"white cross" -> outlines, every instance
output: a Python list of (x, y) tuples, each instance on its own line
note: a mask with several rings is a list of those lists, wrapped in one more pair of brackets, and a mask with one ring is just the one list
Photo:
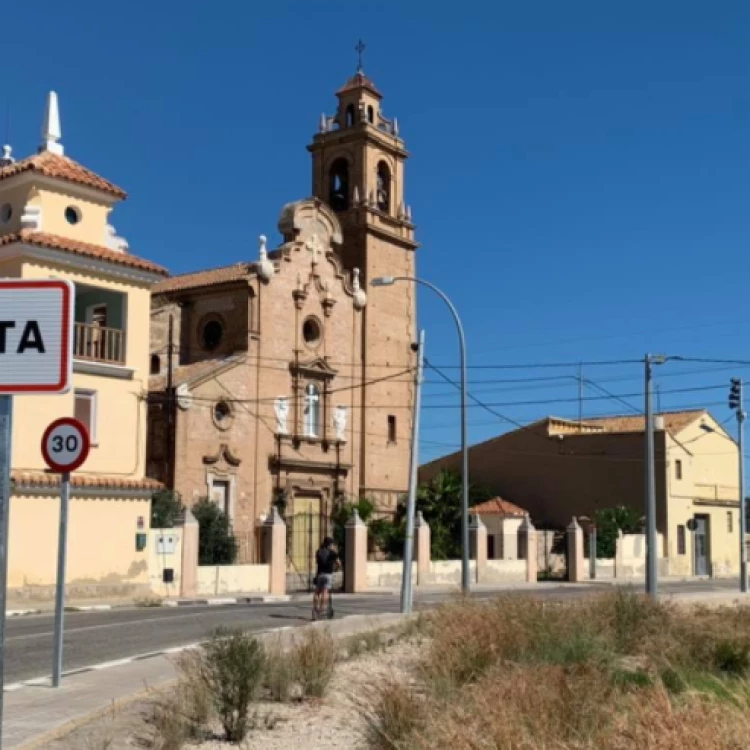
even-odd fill
[(314, 266), (318, 262), (317, 258), (318, 254), (323, 248), (323, 247), (317, 234), (312, 234), (305, 244), (306, 249), (312, 254), (312, 263)]

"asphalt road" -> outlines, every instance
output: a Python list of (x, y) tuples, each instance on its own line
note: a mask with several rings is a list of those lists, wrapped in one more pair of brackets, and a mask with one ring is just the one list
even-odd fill
[[(284, 603), (166, 608), (117, 609), (103, 612), (65, 613), (64, 666), (65, 671), (181, 646), (199, 641), (219, 627), (238, 628), (257, 631), (304, 624), (310, 621), (311, 598)], [(6, 627), (5, 685), (48, 675), (51, 671), (54, 619), (52, 615), (43, 614), (9, 619)], [(334, 598), (336, 616), (399, 611), (399, 597), (387, 594), (368, 594), (359, 596), (340, 596)], [(534, 592), (526, 590), (508, 593), (549, 598), (565, 598), (586, 596), (612, 587), (590, 584), (584, 587), (574, 587), (563, 585), (544, 585)], [(699, 582), (663, 584), (660, 589), (663, 593), (728, 591), (737, 589), (736, 581), (699, 581)], [(454, 594), (420, 593), (415, 600), (415, 608), (426, 608), (451, 598)], [(482, 598), (497, 596), (499, 592), (484, 591), (473, 595)]]

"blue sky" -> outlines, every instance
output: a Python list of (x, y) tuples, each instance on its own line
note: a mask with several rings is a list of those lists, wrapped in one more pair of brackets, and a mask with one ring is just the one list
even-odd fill
[[(120, 3), (10, 0), (2, 9), (4, 72), (0, 101), (11, 105), (11, 138), (17, 157), (35, 150), (46, 90), (59, 91), (66, 152), (126, 188), (131, 196), (112, 218), (135, 252), (179, 271), (255, 258), (259, 232), (275, 237), (279, 208), (311, 191), (307, 145), (322, 111), (334, 111), (334, 91), (355, 70), (354, 44), (366, 39), (365, 69), (383, 92), (386, 115), (396, 115), (410, 151), (406, 190), (419, 231), (418, 273), (450, 294), (465, 321), (471, 366), (635, 359), (650, 350), (689, 356), (750, 359), (748, 294), (750, 130), (750, 6), (747, 2), (540, 0), (522, 3), (342, 1), (252, 3), (130, 0)], [(547, 413), (577, 416), (575, 379), (533, 380), (575, 374), (576, 368), (499, 368), (471, 369), (475, 394), (512, 418), (524, 423)], [(717, 417), (726, 418), (724, 389), (673, 393), (669, 390), (720, 385), (749, 369), (672, 362), (657, 371), (663, 408), (716, 404)], [(451, 387), (430, 373), (425, 396), (423, 458), (435, 457), (457, 442), (457, 409)], [(456, 366), (453, 323), (439, 302), (421, 293), (420, 314), (432, 363)], [(615, 394), (639, 394), (642, 370), (632, 365), (586, 366), (583, 373)], [(509, 426), (476, 407), (471, 410), (470, 437), (475, 442)], [(628, 411), (621, 403), (606, 399), (585, 401), (585, 414)], [(604, 395), (587, 385), (586, 399)], [(555, 404), (512, 403), (555, 399)]]

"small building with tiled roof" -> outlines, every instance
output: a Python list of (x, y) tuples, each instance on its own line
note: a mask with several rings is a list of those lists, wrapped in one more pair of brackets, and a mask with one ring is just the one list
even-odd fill
[[(624, 505), (641, 513), (645, 506), (644, 486), (645, 422), (642, 414), (619, 414), (575, 419), (551, 416), (470, 447), (470, 481), (498, 494), (499, 498), (510, 498), (528, 513), (537, 528), (565, 530), (573, 517), (595, 519), (598, 511)], [(734, 440), (706, 408), (664, 412), (655, 416), (655, 445), (657, 529), (662, 536), (669, 573), (676, 575), (731, 575), (739, 570), (739, 522), (738, 449)], [(460, 470), (461, 454), (455, 453), (421, 466), (420, 478), (428, 481), (444, 469)], [(490, 501), (489, 512), (480, 514), (483, 520), (491, 516), (495, 501)]]
[(72, 596), (139, 596), (149, 592), (148, 551), (135, 543), (137, 534), (149, 531), (151, 495), (164, 485), (146, 475), (146, 385), (149, 374), (150, 289), (169, 274), (160, 264), (132, 253), (126, 240), (118, 236), (110, 221), (111, 211), (127, 196), (123, 189), (64, 154), (57, 96), (50, 92), (38, 152), (16, 161), (8, 144), (0, 161), (0, 276), (27, 279), (56, 278), (69, 280), (74, 285), (73, 376), (71, 392), (56, 396), (15, 396), (14, 400), (10, 558), (7, 585), (19, 596), (54, 597), (60, 476), (47, 471), (40, 449), (41, 434), (54, 417), (76, 416), (87, 429), (93, 446), (86, 463), (72, 475), (69, 531), (68, 590)]
[(475, 505), (469, 509), (469, 514), (479, 517), (487, 529), (487, 559), (499, 559), (512, 560), (519, 559), (519, 529), (525, 517), (529, 514), (517, 505), (498, 496), (487, 500)]
[(148, 456), (150, 472), (178, 491), (187, 506), (207, 495), (227, 512), (240, 545), (241, 562), (259, 559), (256, 528), (275, 505), (282, 512), (288, 527), (290, 572), (306, 573), (312, 564), (310, 533), (318, 546), (340, 504), (365, 496), (375, 500), (379, 514), (391, 514), (408, 487), (413, 385), (409, 372), (415, 363), (415, 293), (408, 283), (388, 289), (368, 289), (369, 281), (380, 275), (414, 276), (416, 243), (410, 209), (404, 204), (406, 151), (395, 120), (384, 117), (380, 92), (360, 69), (337, 93), (336, 113), (323, 116), (309, 146), (313, 196), (283, 205), (278, 220), (278, 241), (265, 238), (269, 227), (260, 227), (257, 252), (245, 245), (235, 263), (220, 268), (210, 267), (163, 279), (153, 286)]

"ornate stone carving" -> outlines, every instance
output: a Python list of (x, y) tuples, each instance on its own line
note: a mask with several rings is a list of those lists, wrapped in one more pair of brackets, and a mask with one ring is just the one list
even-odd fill
[(287, 423), (289, 408), (288, 399), (285, 397), (280, 397), (275, 400), (274, 406), (276, 418), (276, 431), (278, 435), (288, 435), (288, 430)]
[(336, 432), (336, 439), (342, 442), (346, 441), (347, 416), (348, 416), (347, 408), (343, 406), (337, 406), (334, 411), (333, 420), (334, 428)]

